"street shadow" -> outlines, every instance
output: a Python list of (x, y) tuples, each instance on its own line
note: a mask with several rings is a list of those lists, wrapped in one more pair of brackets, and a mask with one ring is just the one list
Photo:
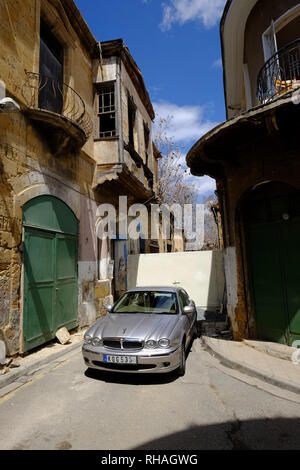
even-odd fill
[(222, 335), (226, 333), (226, 339), (231, 339), (232, 335), (229, 331), (229, 324), (226, 307), (226, 289), (224, 269), (224, 256), (221, 250), (213, 250), (211, 253), (211, 263), (210, 270), (206, 273), (207, 283), (207, 294), (206, 307), (201, 307), (197, 306), (198, 331), (199, 335), (214, 336), (218, 336), (220, 331), (222, 331)]
[(88, 369), (84, 372), (86, 377), (104, 382), (117, 384), (124, 385), (159, 385), (171, 383), (175, 381), (177, 377), (175, 373), (159, 374), (147, 374), (139, 373), (137, 374), (123, 373), (104, 371), (93, 369)]
[(188, 429), (153, 440), (131, 450), (198, 450), (236, 450), (240, 451), (245, 450), (299, 450), (300, 444), (300, 419), (277, 418), (273, 419), (264, 418), (266, 419), (240, 420), (229, 421), (219, 424), (213, 424), (201, 426), (192, 426)]
[[(161, 385), (171, 383), (179, 379), (179, 377), (176, 370), (171, 372), (165, 373), (139, 373), (121, 372), (123, 373), (109, 371), (105, 371), (94, 369), (88, 368), (84, 373), (86, 377), (92, 379), (110, 383), (132, 385)], [(192, 350), (193, 341), (191, 341), (186, 353), (186, 358), (188, 361), (188, 357)]]

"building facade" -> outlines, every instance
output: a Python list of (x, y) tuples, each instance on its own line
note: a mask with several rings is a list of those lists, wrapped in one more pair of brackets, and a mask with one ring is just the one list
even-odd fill
[(111, 239), (107, 238), (98, 241), (101, 256), (100, 279), (107, 285), (108, 274), (109, 270), (114, 270), (111, 274), (110, 289), (117, 298), (127, 289), (127, 255), (147, 251), (145, 239), (132, 240), (128, 236), (128, 226), (134, 217), (127, 213), (129, 208), (136, 204), (149, 204), (155, 200), (155, 159), (153, 155), (152, 138), (152, 122), (154, 118), (154, 111), (140, 71), (123, 40), (119, 39), (99, 43), (101, 57), (94, 60), (93, 69), (95, 129), (94, 130), (94, 144), (96, 167), (94, 186), (97, 194), (102, 204), (113, 204), (116, 211), (117, 222), (116, 233)]
[(0, 98), (10, 97), (18, 103), (21, 111), (12, 113), (5, 109), (0, 112), (0, 340), (5, 342), (7, 355), (26, 352), (54, 338), (57, 330), (64, 325), (68, 330), (89, 325), (104, 313), (104, 304), (109, 303), (126, 288), (126, 253), (151, 251), (149, 241), (138, 240), (133, 243), (118, 233), (111, 241), (99, 239), (97, 229), (100, 220), (99, 207), (106, 202), (118, 207), (120, 196), (127, 196), (129, 206), (136, 202), (150, 203), (155, 197), (156, 160), (153, 155), (152, 134), (153, 109), (141, 73), (122, 40), (99, 43), (90, 31), (73, 0), (17, 0), (13, 2), (2, 1), (0, 5), (1, 28), (0, 33)]
[(297, 1), (263, 0), (229, 1), (226, 5), (220, 25), (223, 60), (225, 97), (227, 120), (201, 138), (188, 152), (187, 161), (194, 175), (209, 175), (216, 179), (220, 207), (222, 239), (224, 254), (227, 291), (227, 309), (235, 339), (256, 338), (289, 344), (300, 339), (300, 299), (298, 266), (300, 261), (300, 251), (298, 241), (300, 233), (300, 147), (297, 135), (300, 117), (300, 41), (299, 37), (300, 5)]

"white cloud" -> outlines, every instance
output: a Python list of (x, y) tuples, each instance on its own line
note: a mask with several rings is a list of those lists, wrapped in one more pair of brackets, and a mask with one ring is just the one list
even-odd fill
[(179, 106), (165, 101), (161, 101), (153, 104), (157, 118), (155, 119), (171, 117), (170, 126), (167, 130), (167, 137), (172, 138), (175, 142), (183, 144), (189, 144), (193, 141), (196, 141), (203, 135), (218, 124), (207, 119), (205, 119), (205, 107), (199, 106)]
[[(182, 150), (188, 151), (192, 144), (203, 136), (207, 132), (219, 123), (205, 119), (205, 106), (179, 106), (175, 104), (164, 101), (153, 103), (156, 115), (156, 123), (161, 118), (167, 119), (170, 118), (169, 125), (166, 129), (166, 136), (181, 147), (186, 147)], [(178, 158), (175, 163), (181, 165), (182, 171), (187, 170), (184, 174), (184, 181), (191, 186), (194, 186), (195, 190), (199, 197), (213, 192), (216, 188), (215, 180), (208, 176), (198, 177), (191, 174), (186, 163), (186, 152), (180, 151), (177, 152)], [(155, 133), (155, 122), (154, 124), (154, 135)]]
[(197, 20), (203, 23), (205, 27), (210, 28), (216, 25), (221, 17), (226, 1), (227, 0), (168, 0), (168, 3), (162, 3), (163, 11), (163, 19), (160, 28), (164, 31), (171, 30), (172, 24), (177, 22), (183, 24), (192, 20)]
[(213, 193), (216, 189), (216, 181), (212, 178), (206, 175), (201, 177), (196, 176), (189, 174), (191, 173), (186, 173), (184, 177), (184, 182), (190, 186), (188, 187), (193, 187), (194, 189), (195, 194), (196, 192), (198, 198), (201, 198), (203, 196), (207, 196)]
[[(206, 175), (201, 177), (195, 176), (191, 174), (186, 162), (186, 153), (178, 152), (178, 158), (176, 161), (176, 165), (179, 164), (181, 165), (181, 168), (184, 173), (183, 176), (183, 182), (191, 187), (194, 187), (195, 192), (197, 195), (199, 197), (213, 193), (216, 189), (216, 181), (212, 178)], [(188, 170), (187, 172), (184, 170)]]
[[(196, 193), (197, 191), (198, 197), (201, 196), (211, 193), (216, 190), (216, 181), (212, 178), (206, 175), (201, 177), (196, 176), (192, 175), (189, 173), (187, 173), (184, 178), (185, 182), (191, 186), (194, 186)], [(187, 167), (186, 164), (185, 162), (185, 166)]]
[(213, 68), (221, 68), (223, 64), (222, 63), (222, 59), (220, 58), (216, 60), (215, 60), (212, 65)]
[(207, 193), (212, 192), (216, 190), (216, 181), (212, 178), (208, 176), (199, 177), (193, 176), (191, 177), (195, 180), (193, 181), (197, 186), (197, 191), (199, 195), (203, 195)]

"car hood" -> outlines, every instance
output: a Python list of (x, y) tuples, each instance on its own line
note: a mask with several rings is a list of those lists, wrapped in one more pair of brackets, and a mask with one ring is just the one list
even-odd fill
[(179, 315), (155, 314), (116, 314), (110, 313), (104, 318), (95, 323), (89, 330), (87, 334), (101, 338), (112, 338), (116, 337), (131, 338), (146, 340), (151, 339), (158, 340), (161, 338), (169, 338), (176, 324), (179, 320)]

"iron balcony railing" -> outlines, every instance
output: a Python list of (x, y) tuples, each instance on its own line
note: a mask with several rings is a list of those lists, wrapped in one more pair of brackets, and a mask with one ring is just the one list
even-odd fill
[(273, 55), (263, 66), (259, 73), (257, 81), (257, 97), (260, 103), (266, 103), (283, 93), (300, 87), (300, 39), (298, 39), (288, 44)]
[(23, 88), (23, 93), (26, 103), (30, 108), (34, 109), (50, 111), (64, 117), (77, 124), (83, 131), (85, 134), (87, 140), (92, 132), (93, 127), (90, 117), (86, 111), (85, 104), (83, 100), (76, 91), (66, 84), (59, 80), (36, 73), (26, 71), (26, 79)]

